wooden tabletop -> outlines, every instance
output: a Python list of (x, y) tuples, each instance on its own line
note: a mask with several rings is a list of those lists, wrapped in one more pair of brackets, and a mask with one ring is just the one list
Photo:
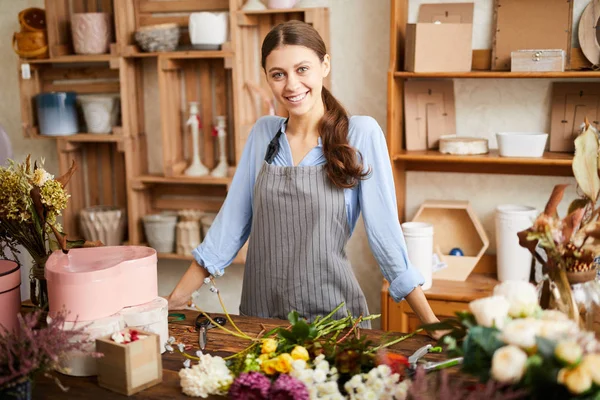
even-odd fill
[[(47, 378), (41, 378), (35, 381), (33, 391), (33, 399), (73, 399), (82, 398), (93, 400), (124, 399), (128, 397), (97, 386), (97, 377), (74, 377), (57, 374), (63, 384), (70, 388), (68, 392), (64, 392), (51, 380)], [(162, 357), (163, 367), (163, 380), (162, 384), (154, 386), (129, 397), (135, 399), (190, 399), (181, 392), (178, 373), (182, 367), (183, 357), (178, 353), (172, 353), (165, 352)], [(230, 335), (218, 329), (211, 329), (208, 334), (208, 342), (205, 351), (214, 355), (227, 355), (242, 350), (248, 346), (248, 342)], [(198, 335), (193, 326), (198, 313), (194, 311), (183, 311), (187, 318), (183, 321), (173, 322), (169, 324), (170, 335), (174, 336), (178, 342), (193, 346), (188, 352), (194, 354), (198, 347)], [(234, 321), (242, 331), (250, 335), (258, 335), (263, 328), (269, 330), (277, 326), (287, 325), (287, 321), (280, 320), (238, 316), (232, 316)], [(390, 347), (392, 351), (407, 356), (411, 355), (418, 348), (428, 343), (435, 343), (431, 338), (418, 335)], [(398, 337), (400, 334), (375, 330), (362, 330), (361, 332), (375, 342), (379, 342), (384, 338)], [(426, 360), (439, 360), (444, 359), (444, 355), (432, 353), (426, 356)]]

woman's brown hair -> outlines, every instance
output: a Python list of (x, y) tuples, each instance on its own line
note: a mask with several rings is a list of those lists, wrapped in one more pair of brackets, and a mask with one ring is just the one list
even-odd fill
[[(359, 180), (364, 179), (371, 171), (363, 172), (363, 165), (358, 160), (358, 151), (348, 144), (349, 120), (348, 113), (327, 88), (322, 87), (322, 99), (324, 103), (325, 113), (318, 124), (318, 130), (322, 140), (324, 154), (327, 161), (326, 168), (328, 176), (334, 185), (340, 188), (350, 188), (355, 186)], [(266, 60), (270, 52), (283, 45), (296, 45), (303, 46), (314, 51), (322, 63), (327, 52), (325, 44), (317, 31), (310, 24), (293, 20), (275, 26), (266, 36), (262, 44), (261, 55), (262, 66), (265, 70)]]

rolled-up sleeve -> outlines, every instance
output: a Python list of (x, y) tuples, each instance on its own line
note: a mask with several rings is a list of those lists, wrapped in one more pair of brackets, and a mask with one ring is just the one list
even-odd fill
[(416, 287), (424, 284), (424, 279), (420, 272), (410, 263), (404, 238), (398, 217), (397, 206), (392, 170), (384, 135), (381, 129), (375, 120), (369, 117), (362, 117), (361, 125), (356, 128), (364, 131), (359, 133), (361, 137), (359, 149), (363, 158), (363, 166), (371, 168), (371, 173), (368, 178), (360, 182), (358, 196), (369, 244), (385, 278), (390, 283), (389, 293), (395, 301), (400, 301), (410, 293)]
[(254, 143), (256, 135), (255, 127), (250, 134), (233, 178), (224, 203), (206, 235), (204, 241), (191, 252), (196, 261), (213, 275), (219, 275), (223, 273), (223, 269), (231, 263), (241, 248), (249, 237), (252, 220), (252, 192), (256, 175), (255, 148)]

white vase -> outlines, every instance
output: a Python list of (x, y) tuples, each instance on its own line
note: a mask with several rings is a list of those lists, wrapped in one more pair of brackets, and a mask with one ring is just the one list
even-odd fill
[(298, 0), (294, 6), (296, 8), (311, 8), (322, 7), (326, 7), (325, 2), (324, 0)]
[(189, 31), (190, 41), (193, 46), (205, 50), (215, 50), (219, 49), (221, 45), (227, 41), (229, 30), (229, 12), (196, 12), (189, 15)]
[(126, 213), (124, 209), (112, 206), (95, 206), (82, 209), (80, 212), (80, 222), (83, 234), (86, 240), (95, 241), (100, 240), (105, 246), (117, 246), (122, 244), (124, 237), (126, 222)]
[(77, 97), (77, 100), (80, 104), (82, 108), (85, 121), (87, 126), (87, 131), (90, 133), (103, 134), (111, 133), (113, 128), (117, 124), (119, 105), (119, 95), (83, 95)]
[(149, 246), (153, 248), (160, 253), (173, 253), (175, 246), (175, 233), (177, 221), (177, 215), (161, 214), (151, 214), (143, 217), (144, 229)]
[(294, 7), (296, 2), (296, 0), (268, 0), (268, 1), (267, 5), (269, 9), (289, 9)]
[(531, 227), (537, 215), (537, 210), (533, 207), (518, 205), (507, 204), (498, 206), (496, 210), (495, 223), (496, 229), (497, 272), (499, 281), (516, 280), (529, 281), (531, 271), (532, 257), (531, 253), (526, 248), (519, 246), (518, 232), (527, 229)]
[(406, 222), (402, 224), (402, 229), (406, 244), (409, 259), (411, 264), (423, 275), (425, 282), (421, 290), (426, 290), (432, 287), (433, 259), (433, 239), (434, 229), (432, 224), (424, 222)]
[(256, 11), (265, 10), (268, 8), (259, 0), (247, 0), (245, 4), (243, 5), (242, 10), (247, 11)]

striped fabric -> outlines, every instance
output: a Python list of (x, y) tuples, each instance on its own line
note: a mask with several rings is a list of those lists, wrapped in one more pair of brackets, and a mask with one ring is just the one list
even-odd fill
[[(350, 235), (346, 214), (343, 190), (332, 185), (327, 176), (324, 166), (296, 167), (273, 166), (265, 162), (260, 171), (254, 187), (253, 217), (244, 277), (240, 310), (241, 314), (271, 318), (286, 318), (289, 311), (296, 310), (310, 322), (319, 315), (326, 315), (343, 301), (347, 304), (336, 313), (335, 318), (343, 318), (350, 312), (353, 316), (368, 315), (367, 304), (344, 250)], [(370, 328), (370, 322), (365, 322), (360, 326)]]

